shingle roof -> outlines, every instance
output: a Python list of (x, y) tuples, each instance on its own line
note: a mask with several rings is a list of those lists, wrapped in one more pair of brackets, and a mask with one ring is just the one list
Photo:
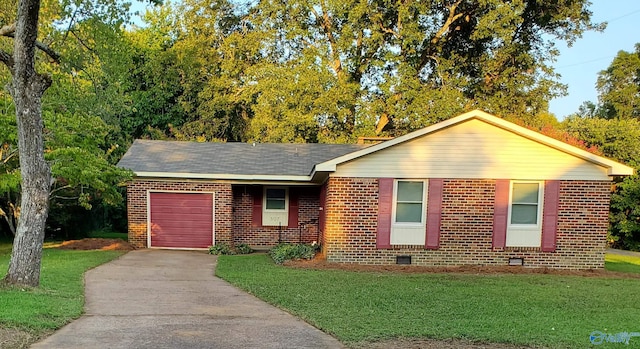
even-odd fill
[(246, 175), (289, 176), (308, 176), (315, 165), (352, 152), (363, 149), (367, 145), (345, 144), (301, 144), (247, 143), (203, 143), (172, 141), (136, 140), (120, 161), (117, 166), (130, 169), (137, 173), (164, 173)]

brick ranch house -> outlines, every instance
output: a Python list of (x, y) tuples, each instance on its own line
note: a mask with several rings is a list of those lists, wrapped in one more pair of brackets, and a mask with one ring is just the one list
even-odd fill
[(378, 264), (407, 263), (432, 266), (453, 265), (503, 265), (522, 262), (525, 266), (573, 269), (603, 268), (612, 177), (634, 174), (632, 168), (574, 147), (480, 111), (473, 111), (391, 140), (372, 145), (205, 143), (137, 140), (118, 164), (134, 171), (135, 177), (127, 186), (129, 241), (138, 247), (163, 248), (203, 248), (220, 243), (235, 244), (246, 243), (255, 248), (269, 248), (280, 242), (320, 242), (324, 257), (331, 262)]

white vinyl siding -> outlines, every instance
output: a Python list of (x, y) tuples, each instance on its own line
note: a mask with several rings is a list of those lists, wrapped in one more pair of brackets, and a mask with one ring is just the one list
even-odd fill
[(263, 198), (262, 226), (288, 226), (288, 208), (289, 204), (288, 199), (288, 189), (283, 187), (264, 187)]
[(410, 178), (513, 178), (549, 180), (610, 180), (605, 167), (600, 166), (477, 119), (473, 119), (404, 143), (393, 146), (368, 155), (339, 165), (331, 176), (340, 177)]
[(394, 186), (391, 234), (390, 239), (392, 245), (425, 245), (427, 181), (418, 180), (395, 180)]
[(511, 181), (510, 186), (510, 191), (506, 246), (511, 247), (541, 247), (542, 222), (543, 194), (544, 182), (534, 181)]

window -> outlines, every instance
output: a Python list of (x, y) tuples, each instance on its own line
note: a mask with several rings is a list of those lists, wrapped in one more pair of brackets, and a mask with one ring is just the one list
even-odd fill
[(264, 226), (288, 226), (288, 211), (289, 207), (288, 196), (288, 189), (279, 187), (265, 187), (264, 190), (263, 201), (262, 224)]
[(394, 194), (393, 215), (391, 231), (391, 244), (412, 245), (424, 245), (425, 241), (426, 204), (426, 182), (421, 180), (396, 180), (394, 187)]
[(424, 182), (397, 181), (396, 206), (396, 217), (395, 222), (400, 223), (422, 223), (423, 190)]
[(516, 182), (512, 184), (511, 218), (510, 223), (513, 224), (537, 224), (538, 220), (539, 195), (540, 187), (539, 183), (520, 183)]
[(511, 186), (508, 225), (507, 229), (506, 246), (523, 247), (540, 247), (541, 241), (542, 226), (541, 222), (543, 195), (543, 182), (523, 181), (512, 181)]
[(265, 194), (266, 200), (266, 204), (265, 206), (266, 210), (286, 210), (286, 189), (280, 188), (266, 188), (266, 192)]

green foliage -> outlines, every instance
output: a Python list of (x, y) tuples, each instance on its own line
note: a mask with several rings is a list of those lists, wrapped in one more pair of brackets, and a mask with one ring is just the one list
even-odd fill
[(600, 73), (596, 84), (599, 94), (599, 104), (596, 113), (601, 116), (609, 119), (614, 118), (626, 119), (631, 118), (640, 118), (640, 44), (636, 44), (635, 52), (619, 51), (617, 55), (608, 68)]
[(585, 142), (587, 146), (596, 146), (607, 157), (635, 166), (636, 164), (640, 165), (640, 119), (618, 119), (588, 118), (573, 116), (563, 120), (562, 126), (566, 131), (577, 136), (577, 137)]
[(249, 254), (255, 251), (247, 244), (243, 243), (235, 246), (235, 251), (236, 249), (237, 254)]
[(316, 254), (319, 250), (319, 245), (315, 244), (292, 244), (284, 243), (276, 246), (272, 248), (269, 252), (269, 254), (275, 263), (280, 264), (284, 263), (286, 261), (291, 260), (306, 259), (308, 260), (314, 258)]
[(610, 223), (610, 228), (609, 233), (610, 237), (610, 245), (613, 247), (626, 249), (640, 251), (640, 176), (636, 174), (625, 178), (620, 182), (616, 184), (616, 189), (612, 195), (611, 200)]
[[(626, 118), (618, 118), (608, 119), (597, 117), (583, 117), (573, 116), (563, 121), (563, 126), (566, 130), (585, 142), (589, 146), (596, 146), (606, 156), (628, 164), (636, 169), (636, 171), (640, 170), (640, 119)], [(640, 179), (638, 175), (615, 180), (615, 189), (611, 196), (610, 215), (610, 225), (608, 235), (609, 244), (614, 247), (635, 250), (640, 250)]]
[(224, 243), (220, 243), (209, 247), (209, 254), (216, 255), (232, 255), (236, 254), (236, 253), (232, 247), (228, 244)]
[(396, 338), (455, 338), (486, 343), (509, 343), (517, 346), (563, 348), (575, 348), (588, 347), (589, 333), (594, 330), (616, 333), (635, 327), (640, 316), (637, 291), (640, 286), (640, 280), (635, 278), (628, 279), (547, 275), (504, 275), (431, 274), (381, 273), (294, 269), (275, 265), (264, 255), (219, 257), (217, 265), (216, 275), (270, 303), (282, 308), (343, 341), (347, 344)]
[(557, 55), (555, 44), (558, 40), (572, 42), (586, 30), (603, 29), (592, 22), (587, 0), (560, 3), (553, 1), (492, 1), (437, 4), (429, 2), (333, 1), (302, 1), (241, 3), (230, 1), (187, 0), (175, 5), (167, 4), (146, 14), (147, 27), (127, 32), (130, 59), (120, 64), (130, 67), (129, 83), (123, 90), (131, 108), (120, 114), (120, 127), (134, 137), (174, 137), (181, 140), (214, 141), (313, 142), (353, 142), (357, 136), (379, 134), (398, 135), (448, 118), (470, 109), (481, 108), (505, 117), (523, 120), (527, 125), (540, 126), (539, 117), (545, 118), (548, 100), (565, 92), (548, 63)]
[(253, 252), (253, 249), (249, 245), (245, 244), (239, 244), (234, 247), (228, 244), (224, 243), (220, 243), (209, 247), (209, 254), (216, 255), (226, 255), (245, 254), (249, 254)]
[(90, 238), (94, 238), (115, 239), (120, 239), (126, 241), (128, 240), (128, 234), (126, 233), (115, 232), (107, 229), (100, 229), (102, 230), (98, 230), (90, 232), (86, 235)]

